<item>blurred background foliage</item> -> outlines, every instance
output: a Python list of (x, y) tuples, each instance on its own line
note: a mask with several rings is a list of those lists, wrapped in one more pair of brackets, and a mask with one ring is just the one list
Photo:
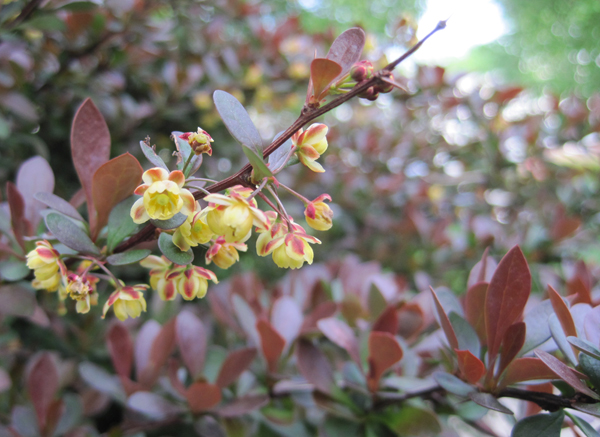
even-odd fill
[[(335, 263), (348, 254), (355, 254), (379, 272), (382, 267), (399, 289), (418, 292), (432, 285), (446, 285), (459, 294), (465, 291), (469, 269), (478, 261), (487, 246), (497, 259), (516, 243), (522, 247), (533, 271), (534, 291), (540, 292), (548, 282), (559, 288), (571, 277), (576, 260), (587, 261), (594, 284), (600, 273), (598, 172), (600, 168), (600, 46), (600, 4), (596, 1), (501, 0), (511, 32), (496, 42), (474, 49), (467, 58), (453, 62), (447, 68), (409, 63), (396, 75), (408, 91), (383, 95), (375, 102), (358, 100), (346, 103), (319, 120), (330, 126), (329, 149), (324, 158), (325, 173), (316, 175), (297, 165), (281, 175), (281, 181), (312, 199), (326, 191), (333, 197), (334, 229), (318, 236), (324, 243), (315, 249), (317, 263)], [(90, 96), (106, 118), (112, 138), (112, 157), (128, 151), (143, 161), (138, 144), (148, 136), (166, 162), (172, 154), (171, 131), (193, 131), (200, 125), (214, 137), (213, 156), (204, 160), (203, 176), (220, 180), (242, 167), (245, 158), (220, 121), (212, 102), (213, 90), (222, 89), (234, 94), (247, 108), (266, 144), (295, 120), (304, 102), (310, 61), (316, 51), (321, 57), (341, 30), (360, 24), (369, 34), (364, 56), (380, 67), (387, 63), (386, 52), (415, 43), (415, 25), (426, 4), (408, 0), (348, 1), (344, 0), (258, 1), (221, 0), (210, 2), (185, 0), (11, 1), (3, 1), (0, 21), (0, 184), (13, 180), (20, 163), (37, 154), (48, 159), (57, 177), (55, 193), (68, 200), (79, 188), (70, 157), (69, 132), (75, 109)], [(39, 347), (56, 350), (65, 356), (97, 358), (92, 346), (102, 341), (104, 328), (96, 310), (86, 317), (72, 315), (57, 322), (53, 300), (46, 296), (39, 301), (62, 331), (58, 341), (39, 332), (48, 316), (29, 321), (17, 320), (3, 345), (15, 353), (21, 340), (33, 351)], [(267, 260), (247, 253), (233, 272), (250, 271), (270, 283), (286, 274)], [(162, 322), (176, 310), (155, 305), (151, 313)], [(295, 217), (302, 217), (303, 206), (287, 198), (286, 208)], [(127, 280), (137, 276), (129, 267), (121, 272)], [(109, 363), (104, 351), (97, 361)], [(27, 352), (16, 358), (24, 363)]]

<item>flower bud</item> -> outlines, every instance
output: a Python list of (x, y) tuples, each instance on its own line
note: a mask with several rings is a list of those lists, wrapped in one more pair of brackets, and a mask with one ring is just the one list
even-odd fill
[(355, 81), (358, 82), (371, 78), (374, 69), (372, 63), (369, 61), (363, 60), (353, 65), (350, 71), (351, 78)]
[(199, 154), (205, 153), (211, 156), (212, 154), (212, 149), (210, 143), (214, 141), (210, 135), (199, 127), (198, 128), (197, 132), (188, 132), (181, 135), (178, 137), (187, 141), (196, 155), (201, 155)]
[(332, 226), (333, 212), (328, 205), (322, 201), (326, 199), (331, 201), (331, 197), (327, 194), (323, 194), (311, 202), (307, 204), (304, 214), (307, 222), (310, 227), (316, 230), (323, 231), (329, 230)]
[(359, 97), (367, 99), (371, 101), (372, 101), (376, 100), (379, 94), (378, 90), (377, 92), (374, 86), (371, 86), (366, 90), (357, 96)]

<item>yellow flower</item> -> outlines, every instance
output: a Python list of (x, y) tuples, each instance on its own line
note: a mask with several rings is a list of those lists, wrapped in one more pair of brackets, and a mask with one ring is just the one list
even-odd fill
[(139, 224), (148, 221), (149, 219), (164, 220), (170, 219), (179, 212), (188, 215), (195, 209), (195, 200), (191, 192), (183, 188), (185, 181), (185, 175), (180, 171), (174, 171), (169, 174), (166, 170), (157, 167), (148, 170), (143, 174), (142, 178), (145, 183), (137, 187), (133, 193), (144, 196), (137, 200), (132, 207), (130, 214), (134, 222)]
[(36, 248), (27, 254), (27, 266), (34, 271), (35, 278), (32, 283), (34, 289), (45, 289), (48, 291), (56, 291), (59, 287), (61, 278), (61, 274), (66, 274), (66, 268), (60, 259), (60, 255), (47, 240), (36, 241)]
[(247, 249), (247, 245), (242, 243), (227, 243), (222, 235), (216, 239), (208, 250), (205, 257), (206, 264), (213, 262), (219, 267), (223, 269), (226, 269), (232, 266), (235, 262), (239, 261), (239, 257), (238, 250), (245, 252)]
[(268, 255), (272, 252), (274, 244), (278, 244), (279, 238), (284, 236), (288, 231), (287, 225), (279, 219), (278, 214), (274, 211), (267, 211), (266, 214), (270, 222), (268, 228), (258, 228), (257, 230), (260, 234), (257, 239), (256, 246), (257, 254), (264, 257)]
[(326, 199), (331, 201), (331, 197), (327, 194), (323, 194), (307, 204), (304, 214), (307, 222), (309, 226), (316, 230), (323, 231), (329, 230), (332, 226), (333, 212), (328, 205), (322, 201)]
[(198, 127), (197, 132), (186, 132), (178, 137), (187, 141), (196, 155), (201, 155), (199, 154), (205, 153), (211, 156), (212, 154), (211, 142), (215, 142), (214, 141), (211, 136), (205, 131)]
[(205, 197), (205, 201), (210, 202), (206, 218), (207, 223), (212, 230), (216, 235), (223, 236), (228, 243), (243, 242), (249, 238), (253, 224), (264, 229), (268, 226), (268, 219), (264, 212), (258, 209), (254, 199), (248, 200), (246, 199), (253, 191), (249, 188), (244, 188), (240, 186), (236, 186), (231, 189), (228, 195), (215, 194), (211, 194)]
[(185, 268), (184, 266), (180, 266), (173, 263), (163, 256), (159, 257), (151, 255), (140, 262), (140, 265), (146, 268), (150, 268), (150, 286), (159, 293), (159, 297), (164, 301), (174, 300), (177, 294), (176, 285), (177, 281), (182, 274)]
[(147, 284), (139, 284), (132, 286), (122, 286), (113, 292), (109, 297), (103, 308), (103, 319), (112, 305), (116, 316), (119, 320), (123, 321), (129, 317), (135, 318), (139, 317), (142, 311), (146, 312), (146, 302), (144, 298), (143, 291), (149, 287)]
[(195, 298), (202, 298), (206, 295), (208, 284), (208, 280), (212, 280), (215, 284), (218, 283), (216, 275), (211, 271), (198, 266), (192, 266), (187, 267), (183, 274), (178, 277), (176, 284), (176, 288), (185, 300), (191, 300)]
[(66, 278), (66, 283), (64, 287), (64, 293), (61, 289), (61, 293), (76, 301), (76, 312), (84, 314), (89, 312), (91, 305), (97, 305), (98, 296), (95, 292), (95, 284), (99, 281), (98, 278), (91, 276), (87, 276), (82, 277), (76, 274), (69, 274)]
[(305, 132), (301, 129), (291, 137), (292, 142), (299, 160), (310, 169), (315, 172), (324, 172), (323, 167), (315, 161), (327, 150), (328, 144), (326, 137), (328, 130), (328, 126), (318, 123), (312, 124)]
[(180, 226), (177, 229), (173, 235), (173, 243), (183, 251), (187, 251), (191, 247), (195, 247), (199, 244), (205, 244), (210, 241), (214, 234), (213, 232), (206, 222), (206, 208), (203, 212), (198, 202), (196, 202), (194, 212), (188, 216), (186, 221)]
[[(282, 235), (282, 231), (277, 231), (278, 236), (270, 241), (259, 251), (259, 255), (265, 256), (272, 252), (273, 260), (278, 267), (285, 268), (298, 269), (306, 262), (312, 264), (314, 255), (313, 251), (309, 244), (322, 243), (318, 239), (307, 234), (301, 226), (291, 222), (292, 230), (286, 232)], [(257, 251), (259, 245), (257, 241)]]

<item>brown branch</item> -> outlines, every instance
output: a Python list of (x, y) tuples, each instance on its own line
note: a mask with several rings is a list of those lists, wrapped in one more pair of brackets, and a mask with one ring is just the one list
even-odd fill
[[(434, 30), (400, 57), (379, 71), (374, 74), (372, 78), (358, 84), (346, 93), (335, 98), (323, 106), (317, 108), (305, 106), (296, 121), (281, 135), (276, 138), (263, 152), (263, 157), (266, 158), (281, 146), (295, 133), (306, 124), (346, 102), (367, 90), (370, 86), (381, 85), (385, 83), (382, 77), (387, 77), (392, 70), (401, 62), (417, 51), (422, 44), (435, 33), (445, 27), (445, 21), (440, 21)], [(215, 193), (237, 185), (251, 186), (250, 177), (252, 166), (248, 163), (234, 174), (206, 188), (208, 192)], [(123, 252), (152, 237), (154, 229), (154, 225), (148, 224), (145, 228), (115, 248), (114, 253)], [(205, 197), (205, 193), (199, 191), (193, 194), (197, 200)]]
[(497, 398), (506, 397), (529, 401), (535, 403), (543, 409), (552, 412), (556, 411), (563, 408), (572, 408), (575, 403), (580, 403), (593, 404), (598, 403), (598, 401), (590, 397), (580, 393), (576, 393), (570, 397), (562, 396), (541, 392), (530, 391), (514, 388), (505, 388), (498, 393)]

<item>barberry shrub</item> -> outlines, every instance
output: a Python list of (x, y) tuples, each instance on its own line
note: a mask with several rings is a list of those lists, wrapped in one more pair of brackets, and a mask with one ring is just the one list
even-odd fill
[[(129, 152), (110, 159), (110, 131), (99, 109), (87, 98), (75, 113), (71, 130), (71, 153), (82, 191), (68, 202), (54, 194), (54, 172), (41, 156), (22, 164), (15, 184), (7, 182), (8, 215), (1, 211), (2, 255), (0, 315), (18, 334), (22, 348), (11, 348), (11, 336), (5, 343), (10, 354), (0, 370), (0, 384), (7, 409), (1, 431), (19, 436), (96, 435), (112, 427), (111, 433), (159, 435), (380, 435), (421, 436), (492, 431), (503, 413), (515, 436), (558, 435), (565, 426), (588, 436), (598, 435), (591, 423), (599, 416), (600, 323), (591, 274), (585, 262), (577, 262), (561, 296), (560, 280), (547, 286), (548, 300), (532, 293), (532, 274), (521, 248), (516, 244), (497, 261), (485, 250), (471, 270), (462, 291), (437, 287), (415, 293), (400, 276), (382, 270), (380, 266), (351, 256), (314, 263), (321, 235), (335, 227), (334, 196), (321, 192), (311, 201), (283, 179), (293, 165), (304, 166), (308, 174), (326, 173), (330, 126), (313, 121), (356, 96), (373, 102), (396, 88), (407, 91), (391, 72), (406, 55), (376, 71), (371, 62), (360, 59), (366, 35), (356, 27), (339, 35), (325, 57), (317, 57), (310, 63), (307, 95), (300, 116), (266, 147), (248, 112), (233, 94), (217, 89), (212, 104), (232, 137), (239, 143), (248, 163), (233, 175), (216, 180), (202, 174), (204, 160), (211, 159), (220, 142), (202, 127), (170, 132), (177, 163), (169, 166), (148, 137), (139, 143), (148, 170)], [(249, 245), (265, 261), (290, 272), (267, 286), (252, 272), (227, 277), (227, 270), (248, 256)], [(557, 242), (576, 230), (580, 222), (563, 214), (555, 221)], [(129, 273), (139, 264), (147, 273), (144, 280)], [(557, 165), (576, 166), (572, 161), (555, 153)], [(415, 207), (411, 218), (416, 226), (423, 224)]]

